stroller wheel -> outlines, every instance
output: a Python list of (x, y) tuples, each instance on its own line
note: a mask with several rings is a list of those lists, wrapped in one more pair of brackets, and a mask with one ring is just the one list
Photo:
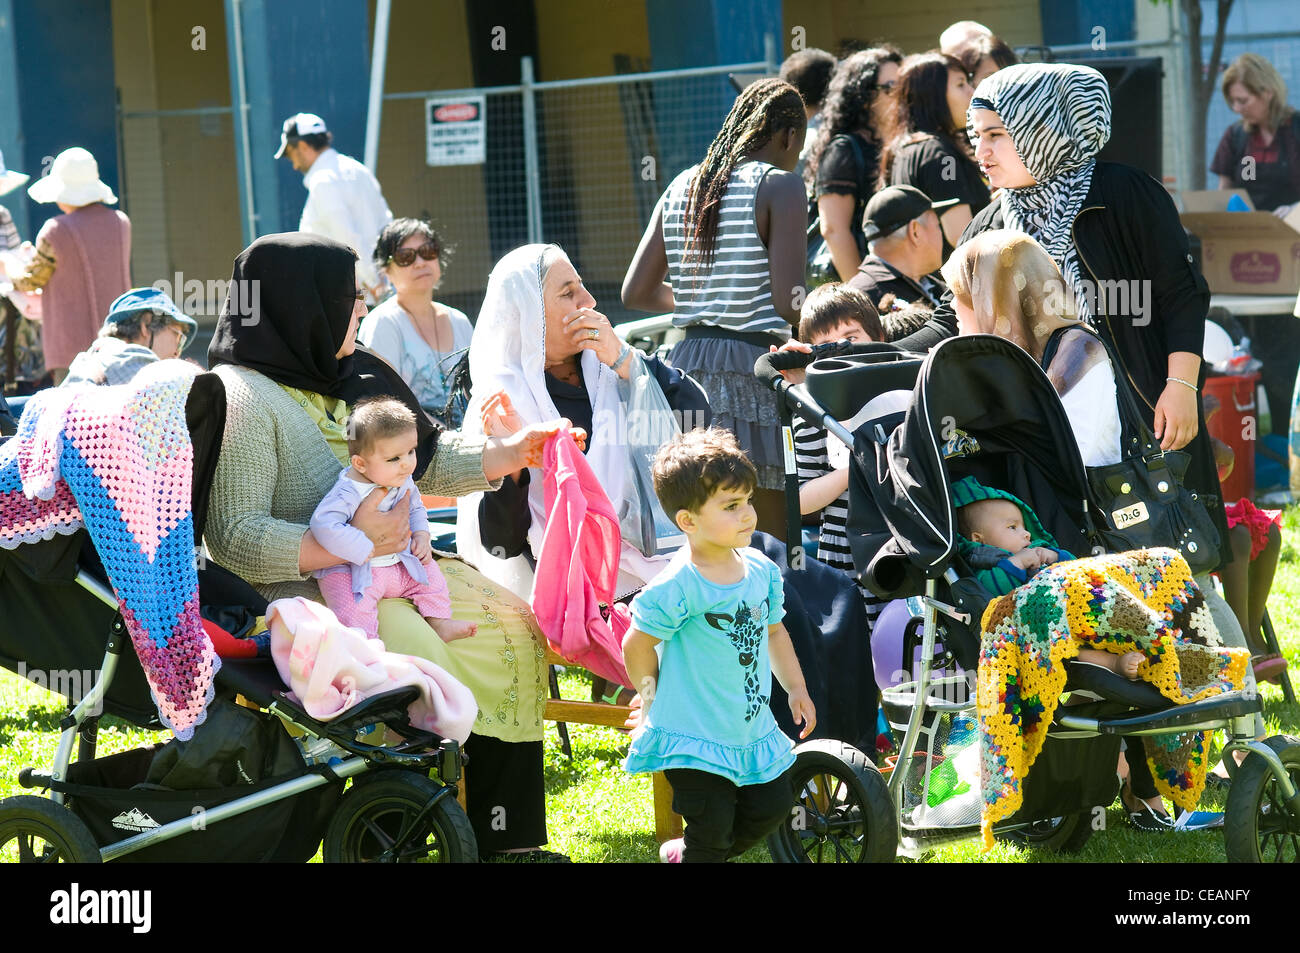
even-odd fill
[(100, 848), (85, 824), (67, 808), (41, 797), (25, 795), (0, 800), (0, 863), (100, 863)]
[(1080, 851), (1093, 832), (1090, 816), (1086, 811), (1038, 821), (1027, 827), (1011, 831), (994, 833), (997, 839), (1021, 848), (1033, 848), (1059, 853), (1071, 854)]
[(351, 788), (344, 796), (324, 836), (323, 860), (328, 863), (471, 863), (477, 861), (477, 843), (468, 817), (455, 799), (454, 790), (412, 771), (392, 770)]
[[(1247, 755), (1233, 778), (1225, 807), (1224, 836), (1226, 857), (1229, 862), (1292, 862), (1300, 861), (1300, 817), (1289, 811), (1276, 777), (1263, 758), (1252, 753)], [(1294, 786), (1300, 788), (1300, 739), (1290, 736), (1274, 736), (1264, 742), (1277, 753)]]
[(795, 749), (796, 761), (790, 775), (796, 801), (790, 817), (766, 840), (774, 863), (872, 863), (893, 862), (897, 848), (897, 820), (888, 789), (877, 768), (856, 747), (837, 741), (822, 740), (804, 743)]

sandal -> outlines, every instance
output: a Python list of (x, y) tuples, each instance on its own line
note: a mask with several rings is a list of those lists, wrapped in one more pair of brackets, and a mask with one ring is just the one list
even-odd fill
[(1257, 683), (1265, 681), (1280, 685), (1281, 677), (1288, 669), (1288, 661), (1279, 654), (1271, 654), (1257, 657), (1251, 661)]

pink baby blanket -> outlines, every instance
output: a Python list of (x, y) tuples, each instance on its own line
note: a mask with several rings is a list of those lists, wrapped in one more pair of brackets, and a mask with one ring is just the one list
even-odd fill
[(266, 620), (272, 636), (271, 651), (277, 670), (309, 715), (322, 722), (336, 718), (365, 699), (381, 693), (412, 685), (419, 687), (421, 695), (409, 708), (411, 725), (463, 743), (469, 737), (478, 709), (471, 691), (438, 665), (421, 658), (387, 651), (381, 641), (367, 638), (361, 629), (344, 627), (325, 605), (300, 597), (276, 600), (268, 606)]

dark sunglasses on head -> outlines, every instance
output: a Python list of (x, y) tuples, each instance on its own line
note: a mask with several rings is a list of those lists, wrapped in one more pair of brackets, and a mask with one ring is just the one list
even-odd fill
[(422, 259), (428, 261), (436, 260), (439, 256), (440, 250), (438, 244), (430, 242), (422, 245), (416, 249), (406, 248), (397, 248), (388, 259), (389, 264), (395, 264), (400, 267), (406, 267), (411, 265), (415, 262), (417, 254)]

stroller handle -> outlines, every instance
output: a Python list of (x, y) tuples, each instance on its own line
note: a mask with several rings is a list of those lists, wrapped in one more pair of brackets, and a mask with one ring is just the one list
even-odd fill
[(803, 368), (816, 361), (828, 357), (859, 354), (878, 353), (884, 348), (893, 349), (878, 342), (855, 344), (845, 341), (832, 341), (810, 347), (810, 351), (783, 350), (764, 353), (755, 361), (754, 374), (769, 388), (777, 390), (783, 379), (779, 371)]

